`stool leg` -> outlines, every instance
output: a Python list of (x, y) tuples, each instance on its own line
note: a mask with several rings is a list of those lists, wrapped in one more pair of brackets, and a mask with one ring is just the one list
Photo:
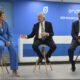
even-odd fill
[[(44, 47), (42, 47), (41, 52), (42, 55), (44, 52), (44, 58), (45, 66), (46, 74), (48, 75), (47, 65), (46, 60), (46, 51)], [(35, 72), (38, 62), (37, 60), (34, 68), (33, 71), (34, 72)], [(52, 71), (52, 67), (50, 63), (50, 67)], [(40, 65), (42, 64), (39, 64), (39, 71), (40, 69)], [(38, 59), (39, 59), (39, 58), (38, 57)]]
[(3, 79), (5, 79), (5, 75), (3, 66), (1, 66), (2, 71), (3, 75)]
[[(44, 48), (41, 49), (41, 54), (43, 54), (44, 50)], [(40, 69), (41, 62), (39, 65), (39, 71)]]
[(33, 71), (34, 72), (35, 72), (38, 62), (37, 60), (34, 68)]
[(44, 51), (44, 47), (42, 47), (41, 52), (42, 55)]
[(46, 58), (46, 52), (44, 47), (44, 58), (45, 64), (46, 74), (48, 75), (47, 67)]
[(3, 80), (5, 80), (5, 74), (3, 66), (3, 62), (1, 61), (0, 63), (3, 75)]
[(77, 61), (77, 59), (80, 54), (80, 49), (79, 52), (76, 57), (75, 61)]
[(51, 64), (50, 62), (50, 64), (51, 72), (53, 70)]
[[(44, 47), (42, 47), (41, 52), (42, 55), (44, 51)], [(39, 65), (39, 71), (40, 69), (41, 62)]]
[(41, 63), (39, 63), (39, 69), (40, 71), (40, 67)]
[[(38, 62), (39, 61), (37, 61), (33, 70), (33, 72), (35, 72)], [(42, 47), (41, 52), (42, 54), (44, 50), (44, 49)], [(39, 71), (40, 69), (40, 65), (42, 64), (39, 64)], [(39, 59), (39, 58), (38, 57), (38, 59)]]
[(9, 72), (4, 60), (4, 56), (2, 56), (2, 60), (7, 72), (9, 75)]

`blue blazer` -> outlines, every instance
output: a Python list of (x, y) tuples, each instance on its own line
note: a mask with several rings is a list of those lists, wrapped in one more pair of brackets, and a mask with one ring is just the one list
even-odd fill
[(73, 38), (73, 40), (76, 40), (76, 42), (79, 38), (80, 40), (80, 36), (78, 36), (79, 32), (79, 21), (76, 21), (72, 23), (72, 30), (71, 34)]
[(10, 32), (9, 27), (7, 23), (7, 22), (4, 21), (2, 22), (3, 26), (3, 32), (2, 32), (0, 27), (0, 39), (1, 40), (6, 43), (7, 41), (11, 41), (11, 38), (12, 36)]

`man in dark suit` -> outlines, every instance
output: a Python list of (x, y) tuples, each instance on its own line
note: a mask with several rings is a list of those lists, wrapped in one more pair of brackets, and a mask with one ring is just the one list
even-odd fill
[(72, 69), (73, 73), (74, 72), (76, 68), (75, 65), (75, 61), (73, 59), (74, 55), (74, 51), (76, 48), (76, 47), (80, 45), (80, 12), (79, 10), (78, 15), (79, 20), (76, 21), (72, 23), (72, 33), (71, 31), (72, 38), (72, 42), (68, 50), (69, 58), (70, 63), (71, 61)]
[[(33, 42), (33, 45), (32, 45), (33, 49), (37, 54), (39, 56), (39, 60), (38, 63), (41, 63), (43, 59), (43, 55), (41, 54), (41, 52), (38, 47), (42, 44), (44, 44), (48, 46), (51, 48), (49, 49), (48, 53), (46, 54), (46, 60), (48, 64), (50, 62), (48, 58), (51, 57), (51, 55), (55, 51), (56, 47), (55, 43), (54, 42), (52, 38), (53, 35), (55, 34), (53, 33), (52, 24), (50, 22), (45, 21), (45, 16), (44, 13), (40, 13), (38, 14), (38, 23), (34, 24), (34, 26), (32, 31), (32, 33), (26, 36), (26, 35), (21, 35), (22, 38), (31, 38), (34, 37), (34, 42)], [(35, 36), (35, 37), (34, 36)]]

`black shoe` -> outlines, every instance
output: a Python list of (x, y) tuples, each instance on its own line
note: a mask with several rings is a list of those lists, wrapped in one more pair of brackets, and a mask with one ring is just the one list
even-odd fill
[(50, 62), (51, 61), (47, 58), (49, 57), (46, 57), (46, 63), (49, 64)]
[(42, 63), (43, 58), (41, 57), (39, 57), (38, 62), (38, 64)]
[(75, 65), (75, 61), (74, 61), (70, 64), (72, 64), (72, 70), (74, 73), (76, 69)]

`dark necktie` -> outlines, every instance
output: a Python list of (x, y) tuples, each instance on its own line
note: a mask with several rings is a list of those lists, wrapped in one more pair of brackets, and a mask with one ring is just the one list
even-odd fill
[(78, 35), (80, 40), (80, 19), (79, 21), (79, 34)]
[[(43, 23), (41, 23), (41, 32), (45, 32), (45, 30), (43, 26)], [(42, 40), (45, 40), (45, 37), (42, 36)]]
[[(80, 34), (80, 19), (79, 21), (79, 32)], [(80, 36), (80, 35), (79, 35), (79, 36)]]

